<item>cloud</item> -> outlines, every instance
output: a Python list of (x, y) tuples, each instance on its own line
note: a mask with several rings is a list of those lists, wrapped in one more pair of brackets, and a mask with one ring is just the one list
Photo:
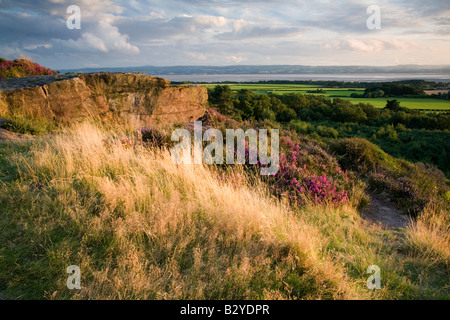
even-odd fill
[(232, 31), (222, 33), (216, 36), (217, 39), (224, 40), (241, 40), (255, 38), (269, 38), (276, 37), (295, 36), (301, 34), (301, 29), (297, 27), (271, 26), (264, 26), (246, 22), (242, 20), (239, 20), (234, 22)]
[(410, 41), (402, 40), (391, 40), (369, 39), (347, 39), (343, 40), (336, 40), (326, 44), (324, 47), (327, 49), (338, 50), (345, 50), (359, 52), (373, 53), (377, 53), (381, 52), (385, 50), (398, 50), (405, 51), (413, 49), (418, 49), (420, 46), (416, 43)]
[(207, 57), (203, 54), (195, 52), (185, 52), (186, 56), (187, 56), (195, 60), (196, 61), (206, 61), (207, 59)]
[(249, 59), (243, 57), (229, 56), (225, 59), (229, 62), (236, 63), (240, 63)]
[[(450, 2), (446, 0), (409, 0), (375, 1), (381, 8), (382, 29), (373, 31), (366, 28), (367, 13), (366, 9), (374, 0), (354, 0), (342, 1), (320, 0), (314, 2), (303, 0), (145, 0), (69, 0), (0, 0), (0, 56), (12, 58), (24, 54), (49, 67), (65, 68), (91, 64), (103, 66), (167, 65), (208, 64), (237, 64), (246, 61), (252, 64), (303, 64), (321, 65), (330, 64), (388, 64), (395, 60), (421, 64), (450, 63)], [(68, 30), (66, 26), (68, 4), (81, 6), (81, 30)]]
[(53, 41), (58, 44), (77, 51), (86, 52), (98, 51), (103, 53), (114, 52), (125, 54), (139, 54), (139, 48), (133, 45), (128, 42), (128, 36), (120, 33), (118, 28), (105, 21), (99, 21), (97, 26), (93, 30), (82, 33), (81, 37), (75, 40), (71, 39), (67, 40), (63, 40), (57, 39)]
[(142, 16), (138, 18), (122, 17), (115, 20), (115, 24), (124, 32), (130, 35), (130, 39), (134, 41), (147, 41), (157, 39), (182, 39), (188, 37), (197, 37), (202, 36), (210, 32), (214, 32), (223, 28), (234, 21), (221, 16), (205, 15), (192, 16), (187, 14), (181, 14), (171, 18), (165, 18), (153, 16)]

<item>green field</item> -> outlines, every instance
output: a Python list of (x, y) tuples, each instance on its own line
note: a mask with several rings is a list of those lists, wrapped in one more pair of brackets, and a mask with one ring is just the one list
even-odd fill
[[(325, 88), (316, 86), (296, 84), (233, 84), (229, 87), (234, 91), (238, 91), (244, 89), (251, 90), (258, 93), (272, 93), (279, 94), (292, 93), (296, 93), (307, 94), (307, 91), (313, 91), (318, 89), (322, 89), (326, 92), (321, 95), (328, 96), (334, 96), (347, 97), (354, 93), (358, 93), (360, 94), (364, 92), (364, 89), (350, 88)], [(202, 84), (206, 87), (212, 88), (218, 84)]]
[[(411, 109), (432, 110), (450, 110), (450, 101), (446, 100), (421, 98), (394, 98), (400, 102), (401, 107), (406, 107)], [(354, 103), (369, 103), (376, 107), (381, 108), (385, 107), (387, 98), (347, 98)]]
[[(399, 101), (401, 106), (413, 109), (432, 110), (450, 110), (450, 101), (446, 100), (421, 98), (352, 98), (349, 96), (353, 93), (362, 94), (365, 90), (362, 88), (327, 88), (315, 86), (298, 84), (266, 84), (245, 83), (241, 84), (231, 84), (230, 87), (233, 91), (238, 91), (242, 89), (247, 89), (259, 94), (269, 94), (267, 93), (282, 94), (292, 93), (322, 95), (331, 98), (340, 98), (347, 99), (355, 103), (369, 103), (378, 108), (383, 108), (386, 104), (386, 100), (391, 99), (395, 99)], [(321, 88), (325, 93), (309, 93), (306, 91), (313, 91)], [(219, 84), (207, 84), (202, 84), (202, 85), (209, 88), (212, 88)]]

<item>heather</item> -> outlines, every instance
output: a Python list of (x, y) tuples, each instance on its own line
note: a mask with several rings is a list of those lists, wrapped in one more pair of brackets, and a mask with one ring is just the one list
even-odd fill
[[(223, 114), (236, 120), (251, 121), (258, 121), (267, 120), (281, 124), (285, 127), (304, 135), (310, 136), (317, 140), (323, 140), (350, 137), (361, 137), (369, 140), (381, 147), (391, 155), (413, 162), (420, 162), (437, 166), (441, 170), (450, 178), (450, 170), (448, 158), (450, 151), (449, 135), (450, 125), (450, 115), (448, 108), (437, 112), (430, 110), (418, 110), (405, 107), (391, 95), (387, 96), (384, 108), (377, 108), (363, 99), (357, 103), (341, 97), (330, 97), (320, 94), (303, 94), (290, 92), (288, 84), (285, 90), (256, 92), (248, 89), (232, 90), (233, 85), (217, 85), (208, 89), (209, 100), (214, 107)], [(397, 83), (383, 84), (396, 88)], [(422, 108), (427, 108), (428, 103), (424, 101)], [(235, 88), (246, 87), (242, 84)], [(256, 84), (248, 85), (250, 88)]]
[(274, 187), (277, 194), (281, 195), (287, 193), (290, 199), (300, 204), (307, 200), (311, 200), (315, 203), (330, 202), (337, 205), (348, 202), (348, 192), (355, 181), (351, 178), (347, 172), (342, 171), (338, 163), (319, 146), (311, 141), (303, 146), (287, 137), (281, 137), (282, 152), (280, 156), (280, 166), (279, 171), (273, 179)]
[[(306, 143), (295, 142), (288, 131), (283, 133), (287, 136), (282, 136), (280, 140), (279, 170), (276, 174), (267, 178), (260, 178), (268, 184), (273, 194), (279, 197), (287, 196), (293, 202), (300, 206), (310, 202), (317, 204), (324, 203), (329, 203), (336, 206), (347, 203), (349, 199), (348, 195), (355, 186), (362, 188), (363, 184), (354, 180), (351, 173), (343, 171), (338, 162), (314, 141), (310, 140)], [(170, 135), (160, 128), (144, 128), (139, 131), (142, 141), (148, 146), (160, 148), (172, 148), (175, 144), (170, 141)], [(242, 170), (258, 177), (261, 167), (265, 166), (251, 156), (258, 153), (252, 151), (248, 139), (239, 142), (244, 144), (245, 158)], [(236, 187), (240, 186), (240, 175), (236, 176), (231, 168), (237, 164), (227, 165), (225, 157), (226, 151), (226, 135), (223, 131), (224, 158), (221, 165), (216, 167), (222, 172), (219, 178), (233, 180)], [(213, 110), (208, 110), (203, 120), (207, 126), (216, 125), (221, 122), (222, 126), (228, 122), (236, 126), (240, 123), (230, 119)], [(237, 159), (237, 149), (235, 149), (233, 158)], [(208, 142), (203, 142), (203, 147), (207, 146)], [(191, 126), (186, 127), (192, 130)], [(245, 127), (243, 123), (239, 124)], [(193, 149), (193, 140), (191, 143)]]
[(0, 79), (5, 78), (15, 78), (33, 76), (52, 75), (56, 75), (56, 72), (24, 58), (12, 60), (7, 60), (0, 57)]

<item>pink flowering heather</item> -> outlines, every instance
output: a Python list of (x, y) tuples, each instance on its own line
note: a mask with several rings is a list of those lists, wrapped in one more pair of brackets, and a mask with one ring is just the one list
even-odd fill
[(17, 59), (12, 61), (3, 59), (0, 58), (0, 78), (11, 78), (32, 76), (47, 75), (56, 75), (56, 72), (26, 59)]
[(337, 205), (347, 202), (349, 193), (345, 190), (350, 187), (353, 180), (344, 172), (341, 169), (334, 159), (330, 156), (322, 149), (316, 145), (306, 145), (306, 147), (302, 147), (288, 138), (282, 137), (280, 142), (284, 151), (280, 157), (280, 168), (278, 174), (274, 177), (273, 186), (275, 193), (279, 195), (283, 194), (288, 195), (291, 200), (295, 200), (301, 203), (306, 199), (310, 199), (317, 203), (328, 201)]
[(127, 139), (120, 139), (121, 143), (124, 148), (132, 148), (134, 145), (135, 144), (134, 141)]
[[(348, 192), (354, 180), (348, 176), (347, 172), (342, 171), (337, 161), (316, 144), (309, 143), (302, 147), (299, 143), (295, 143), (290, 139), (282, 136), (280, 140), (281, 153), (279, 160), (279, 172), (274, 176), (270, 177), (266, 180), (275, 194), (288, 196), (291, 201), (296, 201), (300, 204), (309, 199), (316, 203), (328, 202), (338, 205), (348, 202)], [(245, 145), (246, 165), (248, 169), (257, 169), (254, 174), (258, 174), (259, 169), (262, 165), (258, 160), (256, 164), (251, 165), (250, 152), (250, 146), (246, 140)]]

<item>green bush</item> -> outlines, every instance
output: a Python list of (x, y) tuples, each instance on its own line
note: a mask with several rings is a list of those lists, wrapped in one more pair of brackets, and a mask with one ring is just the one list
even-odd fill
[(339, 132), (335, 129), (330, 127), (324, 126), (319, 126), (316, 128), (316, 132), (322, 137), (334, 138), (334, 139), (338, 138), (339, 134)]
[(393, 158), (388, 155), (377, 146), (365, 139), (359, 138), (346, 138), (334, 141), (330, 144), (330, 150), (339, 157), (341, 165), (346, 169), (355, 171), (360, 174), (365, 174), (378, 168), (389, 169), (393, 168)]
[(290, 128), (294, 130), (298, 133), (303, 134), (307, 134), (311, 132), (313, 128), (313, 126), (306, 122), (304, 122), (300, 120), (291, 120), (289, 126)]
[(449, 210), (449, 201), (446, 200), (446, 196), (449, 189), (445, 176), (442, 171), (433, 166), (419, 163), (415, 164), (410, 163), (404, 160), (396, 159), (388, 155), (377, 146), (364, 139), (358, 138), (348, 138), (335, 141), (330, 144), (330, 150), (336, 154), (342, 167), (348, 170), (355, 171), (361, 178), (366, 179), (370, 188), (375, 191), (388, 193), (391, 199), (399, 206), (413, 216), (418, 216), (430, 203), (434, 206), (445, 210)]

